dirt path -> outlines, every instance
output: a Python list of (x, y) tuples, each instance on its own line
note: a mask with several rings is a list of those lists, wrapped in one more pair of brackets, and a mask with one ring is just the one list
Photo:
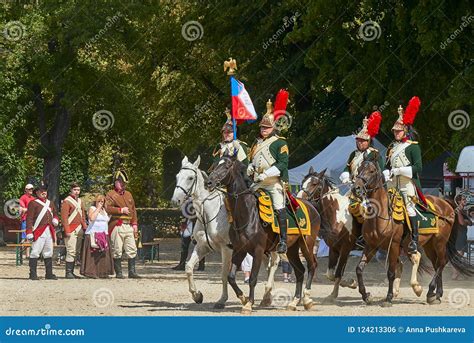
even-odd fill
[[(27, 264), (16, 268), (14, 249), (0, 248), (0, 285), (1, 315), (21, 316), (26, 315), (66, 315), (71, 316), (86, 315), (131, 316), (174, 316), (240, 315), (240, 305), (229, 286), (229, 305), (223, 310), (213, 310), (213, 304), (220, 296), (221, 291), (219, 266), (220, 258), (218, 254), (207, 257), (206, 272), (196, 272), (196, 282), (204, 297), (204, 304), (195, 304), (190, 296), (184, 272), (175, 272), (169, 268), (175, 265), (179, 254), (179, 241), (175, 239), (161, 242), (161, 260), (152, 264), (138, 264), (138, 271), (144, 278), (140, 280), (118, 280), (114, 278), (103, 280), (84, 279), (80, 280), (64, 280), (64, 267), (55, 267), (55, 273), (62, 278), (56, 281), (31, 281), (27, 279), (28, 273)], [(383, 308), (378, 304), (368, 306), (363, 303), (357, 290), (341, 288), (340, 297), (335, 304), (327, 305), (322, 303), (324, 298), (332, 291), (332, 285), (324, 276), (327, 264), (327, 258), (320, 258), (316, 279), (312, 291), (312, 296), (316, 304), (309, 312), (300, 307), (296, 312), (285, 311), (287, 296), (294, 293), (294, 283), (283, 283), (281, 271), (277, 271), (274, 306), (266, 308), (255, 307), (254, 315), (277, 316), (300, 315), (324, 316), (341, 315), (355, 316), (430, 315), (474, 315), (474, 311), (470, 299), (474, 299), (474, 287), (473, 280), (451, 281), (452, 268), (448, 265), (444, 274), (444, 297), (441, 305), (427, 305), (425, 301), (427, 287), (431, 278), (428, 274), (421, 278), (421, 283), (424, 289), (421, 297), (417, 298), (409, 286), (410, 265), (406, 262), (402, 282), (401, 292), (391, 308)], [(387, 285), (383, 262), (374, 261), (367, 266), (365, 274), (366, 286), (373, 296), (380, 299), (386, 295)], [(264, 289), (265, 271), (261, 271), (256, 293), (257, 303), (262, 299)], [(355, 266), (359, 258), (350, 257), (347, 268), (347, 276), (355, 278)], [(247, 294), (249, 287), (243, 284), (243, 273), (238, 273), (239, 283)], [(42, 266), (39, 271), (40, 277), (45, 274)]]

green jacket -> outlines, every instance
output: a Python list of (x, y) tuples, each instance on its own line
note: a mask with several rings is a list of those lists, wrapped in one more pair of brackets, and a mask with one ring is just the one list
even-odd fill
[[(381, 170), (384, 170), (384, 162), (382, 157), (378, 150), (372, 147), (370, 147), (366, 150), (368, 150), (368, 156), (366, 157), (370, 157), (374, 156), (374, 157), (378, 162), (379, 166)], [(350, 155), (346, 164), (346, 166), (344, 169), (345, 172), (349, 172), (352, 177), (351, 165), (354, 158), (357, 150), (354, 150)]]
[[(276, 166), (280, 172), (280, 177), (283, 182), (289, 182), (288, 170), (289, 154), (288, 146), (286, 140), (282, 137), (276, 136), (279, 138), (269, 145), (269, 150), (272, 156), (276, 161), (272, 166)], [(256, 141), (252, 146), (251, 153), (253, 159), (253, 153), (252, 155), (253, 150), (256, 145)]]
[[(411, 143), (411, 144), (405, 148), (405, 154), (407, 158), (410, 162), (410, 166), (412, 167), (412, 179), (418, 188), (421, 190), (420, 176), (422, 169), (422, 164), (421, 149), (418, 142), (412, 141), (407, 141)], [(395, 142), (393, 142), (387, 150), (386, 157), (386, 169), (392, 169), (390, 159), (392, 152), (393, 146)]]

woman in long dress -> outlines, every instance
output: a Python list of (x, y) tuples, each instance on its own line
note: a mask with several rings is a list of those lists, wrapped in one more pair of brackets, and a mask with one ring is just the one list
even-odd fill
[(105, 195), (97, 195), (95, 199), (94, 205), (90, 207), (88, 211), (89, 225), (85, 233), (85, 239), (83, 249), (80, 273), (85, 276), (92, 278), (107, 278), (114, 273), (113, 268), (113, 263), (112, 254), (110, 246), (110, 239), (108, 233), (108, 223), (110, 219), (104, 208), (105, 200)]

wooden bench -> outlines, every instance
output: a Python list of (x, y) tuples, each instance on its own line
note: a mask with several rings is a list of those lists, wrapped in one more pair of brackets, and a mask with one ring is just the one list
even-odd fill
[(145, 255), (143, 251), (143, 247), (151, 247), (150, 258), (151, 263), (153, 263), (155, 256), (158, 262), (160, 259), (160, 243), (161, 239), (157, 239), (156, 237), (153, 241), (149, 242), (145, 242), (141, 244), (142, 248), (140, 250), (141, 258), (143, 263), (145, 263)]

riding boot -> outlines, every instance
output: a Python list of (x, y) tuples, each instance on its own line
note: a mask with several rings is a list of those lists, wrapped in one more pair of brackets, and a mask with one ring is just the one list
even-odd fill
[(277, 253), (281, 254), (285, 254), (287, 251), (287, 223), (286, 208), (282, 208), (284, 209), (277, 210), (275, 211), (277, 215), (277, 218), (280, 229), (280, 241), (277, 247)]
[(29, 266), (30, 270), (29, 279), (32, 280), (39, 280), (38, 276), (37, 275), (37, 268), (38, 258), (30, 258), (29, 261)]
[(199, 262), (198, 268), (197, 271), (204, 271), (205, 269), (205, 258), (202, 258)]
[(44, 258), (45, 268), (46, 273), (45, 275), (45, 279), (53, 280), (57, 280), (56, 274), (55, 276), (53, 273), (53, 264), (51, 256), (50, 258)]
[(411, 215), (409, 218), (412, 231), (411, 234), (411, 241), (408, 246), (408, 254), (416, 254), (418, 251), (418, 221), (416, 216), (411, 217)]
[(178, 265), (172, 268), (174, 270), (184, 271), (185, 269), (185, 264), (187, 256), (187, 252), (181, 251), (180, 261)]
[(66, 272), (65, 273), (65, 278), (68, 279), (74, 279), (73, 271), (74, 267), (74, 262), (66, 262), (65, 267)]
[(125, 278), (124, 277), (122, 273), (121, 258), (114, 258), (114, 268), (116, 276), (116, 278), (121, 279)]
[(136, 279), (140, 279), (141, 277), (136, 273), (136, 269), (135, 265), (136, 259), (134, 258), (129, 258), (128, 261), (128, 277), (131, 278)]

